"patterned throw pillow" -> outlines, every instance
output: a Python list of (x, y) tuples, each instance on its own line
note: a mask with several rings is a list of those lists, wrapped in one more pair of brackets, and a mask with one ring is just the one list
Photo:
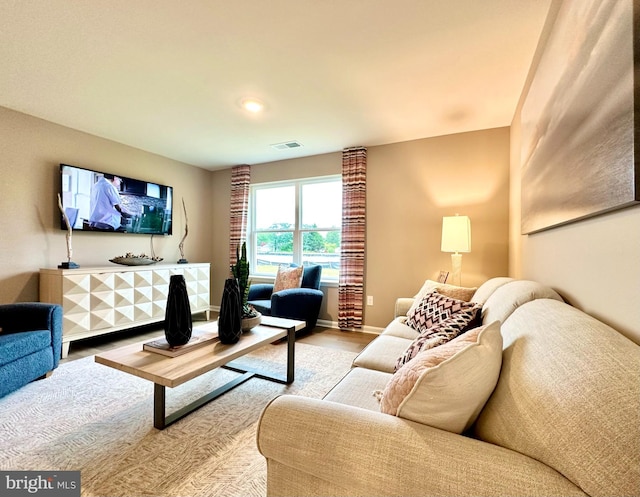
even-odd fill
[(279, 266), (274, 285), (273, 292), (274, 293), (282, 290), (301, 287), (303, 275), (303, 267), (293, 267)]
[(470, 329), (478, 325), (476, 318), (481, 310), (481, 306), (475, 306), (471, 308), (463, 310), (438, 323), (424, 331), (418, 336), (398, 359), (396, 363), (394, 371), (396, 371), (416, 356), (420, 351), (427, 350), (445, 344)]
[(434, 291), (425, 295), (412, 313), (410, 310), (407, 314), (406, 324), (417, 331), (421, 333), (444, 320), (461, 311), (475, 307), (476, 304), (455, 299), (441, 294), (436, 291)]

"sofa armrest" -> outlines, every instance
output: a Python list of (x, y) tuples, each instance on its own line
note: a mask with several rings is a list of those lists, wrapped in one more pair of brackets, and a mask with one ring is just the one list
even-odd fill
[(408, 311), (414, 302), (415, 298), (397, 298), (395, 305), (394, 314), (394, 318), (401, 316), (405, 316)]
[(271, 297), (273, 289), (274, 284), (266, 284), (252, 284), (249, 289), (248, 298), (249, 301), (254, 300), (269, 300)]
[[(320, 495), (324, 492), (337, 486), (344, 495), (412, 496), (423, 495), (585, 495), (580, 489), (551, 468), (533, 459), (508, 449), (385, 414), (323, 400), (285, 395), (273, 400), (262, 413), (257, 432), (258, 449), (267, 460), (269, 468), (285, 467), (290, 469), (279, 472), (278, 478), (268, 478), (269, 495), (288, 495), (308, 479), (310, 495)], [(290, 471), (293, 475), (290, 482), (286, 476)]]
[(34, 302), (26, 302), (10, 304), (0, 305), (0, 327), (3, 333), (12, 333), (41, 330), (48, 330), (51, 334), (51, 343), (53, 348), (54, 360), (54, 367), (57, 367), (60, 356), (61, 358), (62, 338), (62, 306), (55, 304), (42, 303)]

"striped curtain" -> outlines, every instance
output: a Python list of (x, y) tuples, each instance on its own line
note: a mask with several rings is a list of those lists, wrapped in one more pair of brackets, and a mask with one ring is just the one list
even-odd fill
[(229, 261), (230, 265), (235, 263), (236, 259), (236, 247), (244, 241), (246, 241), (246, 234), (248, 211), (249, 190), (251, 169), (249, 165), (240, 165), (232, 168), (231, 187), (230, 216)]
[(343, 211), (342, 218), (341, 253), (338, 295), (339, 299), (338, 311), (338, 323), (340, 330), (362, 329), (363, 307), (363, 296), (365, 245), (366, 197), (366, 164), (367, 152), (365, 147), (355, 147), (343, 150), (342, 169), (342, 178), (343, 188), (342, 207)]

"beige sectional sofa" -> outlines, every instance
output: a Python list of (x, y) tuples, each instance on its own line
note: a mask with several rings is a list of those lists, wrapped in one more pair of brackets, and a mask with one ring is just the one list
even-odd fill
[(354, 361), (352, 370), (321, 400), (286, 395), (276, 398), (264, 409), (259, 425), (257, 443), (268, 464), (267, 495), (348, 495), (352, 496), (499, 495), (640, 495), (640, 347), (610, 327), (563, 302), (556, 292), (535, 282), (494, 277), (478, 288), (471, 300), (482, 305), (482, 324), (498, 322), (502, 343), (501, 367), (496, 386), (469, 430), (460, 434), (382, 412), (374, 391), (382, 392), (393, 378), (396, 361), (418, 334), (403, 322), (413, 299), (398, 299), (395, 319)]

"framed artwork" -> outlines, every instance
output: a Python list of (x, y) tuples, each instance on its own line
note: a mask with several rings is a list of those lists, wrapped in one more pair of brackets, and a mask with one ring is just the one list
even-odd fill
[(437, 280), (438, 283), (446, 283), (449, 273), (448, 271), (440, 271), (439, 276)]
[(562, 2), (522, 107), (522, 145), (521, 149), (522, 179), (522, 234), (529, 234), (635, 204), (640, 202), (640, 172), (637, 134), (638, 111), (634, 112), (634, 103), (638, 106), (638, 83), (634, 75), (634, 67), (638, 70), (637, 33), (633, 31), (638, 22), (638, 12), (632, 0), (582, 0)]

